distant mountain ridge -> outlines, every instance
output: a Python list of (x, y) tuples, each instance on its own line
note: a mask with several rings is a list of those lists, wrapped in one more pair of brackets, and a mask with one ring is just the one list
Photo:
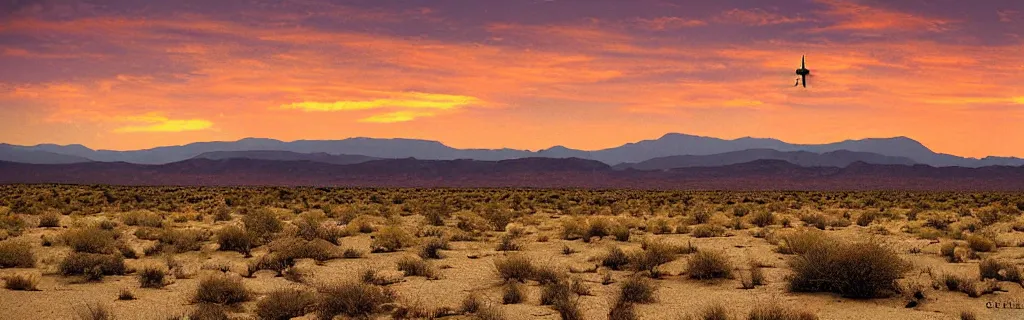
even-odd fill
[(10, 146), (0, 149), (0, 159), (27, 159), (36, 161), (30, 163), (52, 163), (59, 160), (47, 159), (44, 154), (26, 155), (26, 153), (42, 151), (75, 158), (63, 158), (58, 162), (79, 161), (125, 162), (143, 164), (162, 164), (182, 161), (213, 152), (278, 151), (305, 154), (347, 155), (386, 159), (414, 158), (425, 160), (445, 160), (466, 159), (491, 161), (538, 157), (555, 158), (576, 158), (594, 160), (610, 165), (629, 163), (635, 164), (658, 158), (678, 156), (703, 156), (758, 149), (767, 149), (783, 152), (808, 152), (820, 154), (839, 151), (875, 154), (886, 157), (906, 158), (916, 163), (939, 167), (952, 166), (971, 167), (1024, 165), (1024, 159), (1008, 157), (967, 158), (934, 152), (915, 140), (905, 137), (858, 139), (825, 144), (793, 144), (774, 139), (748, 137), (730, 140), (675, 133), (669, 133), (657, 139), (628, 143), (617, 147), (591, 151), (578, 150), (559, 146), (537, 151), (510, 149), (461, 149), (453, 148), (436, 141), (411, 139), (382, 139), (361, 137), (338, 140), (299, 140), (290, 142), (261, 138), (247, 138), (236, 141), (200, 142), (179, 146), (170, 146), (130, 151), (95, 150), (79, 145), (60, 146), (51, 144), (32, 146)]
[(266, 150), (251, 150), (249, 151), (216, 151), (208, 152), (198, 155), (191, 159), (208, 159), (213, 160), (236, 159), (271, 160), (286, 161), (308, 161), (342, 165), (360, 163), (373, 160), (380, 160), (381, 158), (370, 157), (359, 155), (335, 155), (324, 153), (299, 153), (286, 151)]
[(762, 160), (721, 166), (679, 168), (668, 170), (614, 170), (606, 164), (597, 161), (575, 158), (548, 158), (536, 157), (500, 161), (391, 159), (373, 160), (354, 164), (340, 165), (303, 160), (289, 161), (234, 158), (215, 160), (201, 158), (160, 165), (148, 165), (119, 162), (95, 162), (64, 164), (29, 164), (0, 161), (0, 184), (26, 183), (105, 184), (112, 185), (247, 186), (414, 187), (519, 187), (542, 188), (600, 188), (711, 190), (929, 190), (1024, 191), (1024, 167), (992, 166), (980, 168), (950, 167), (935, 167), (924, 165), (881, 165), (856, 162), (844, 167), (804, 167), (781, 160)]
[(692, 167), (710, 167), (752, 162), (758, 160), (780, 160), (804, 167), (846, 167), (853, 163), (860, 162), (871, 164), (917, 165), (911, 158), (887, 156), (874, 153), (843, 150), (825, 152), (820, 154), (807, 151), (780, 151), (772, 149), (750, 149), (745, 150), (708, 155), (681, 155), (655, 158), (637, 163), (625, 163), (614, 166), (618, 169), (657, 170)]

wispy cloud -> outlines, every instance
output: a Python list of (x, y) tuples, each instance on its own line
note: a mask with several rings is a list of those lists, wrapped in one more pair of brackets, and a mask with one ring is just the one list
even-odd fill
[(1020, 12), (1016, 10), (1004, 9), (1000, 9), (1002, 10), (997, 10), (997, 15), (1000, 22), (1009, 23), (1015, 21), (1019, 16)]
[(370, 116), (359, 120), (359, 122), (372, 123), (394, 123), (411, 121), (418, 118), (435, 116), (435, 113), (422, 111), (398, 111)]
[(115, 117), (108, 119), (111, 121), (121, 123), (133, 123), (135, 124), (121, 126), (114, 129), (113, 132), (118, 133), (134, 133), (147, 132), (152, 133), (156, 132), (167, 133), (191, 131), (197, 131), (209, 129), (213, 126), (213, 123), (207, 120), (199, 119), (171, 119), (166, 117), (159, 113), (154, 112), (146, 114)]
[(869, 6), (850, 0), (814, 0), (820, 3), (827, 5), (828, 9), (818, 14), (835, 22), (831, 25), (813, 30), (818, 31), (921, 31), (939, 32), (946, 31), (953, 27), (956, 21), (948, 19), (927, 17), (878, 7)]
[(637, 20), (639, 25), (647, 29), (660, 31), (691, 27), (707, 26), (705, 25), (709, 24), (705, 21), (694, 19), (689, 19), (678, 17), (657, 17), (659, 18), (647, 19), (641, 18)]
[(798, 16), (791, 17), (757, 8), (751, 9), (732, 9), (724, 12), (715, 18), (716, 22), (727, 23), (738, 23), (753, 26), (761, 26), (796, 23), (810, 21), (810, 19)]
[(397, 94), (391, 98), (355, 101), (314, 102), (316, 101), (297, 102), (280, 106), (281, 109), (292, 110), (300, 110), (310, 112), (343, 111), (365, 110), (383, 108), (408, 109), (426, 109), (449, 110), (473, 105), (482, 102), (476, 98), (467, 96), (413, 92)]

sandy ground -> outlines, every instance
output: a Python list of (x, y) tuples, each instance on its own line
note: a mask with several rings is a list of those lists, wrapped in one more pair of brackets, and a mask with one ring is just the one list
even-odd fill
[[(752, 235), (758, 229), (728, 230), (725, 237), (695, 238), (688, 234), (653, 235), (635, 231), (630, 242), (619, 242), (610, 237), (588, 243), (560, 239), (561, 220), (569, 217), (541, 213), (540, 224), (528, 226), (524, 250), (515, 254), (526, 254), (535, 264), (556, 266), (585, 281), (594, 295), (580, 297), (585, 319), (607, 319), (608, 311), (619, 288), (617, 284), (601, 285), (602, 275), (610, 271), (616, 281), (631, 275), (631, 271), (611, 271), (598, 265), (596, 258), (602, 257), (611, 245), (639, 249), (639, 241), (646, 236), (678, 244), (691, 243), (702, 249), (724, 250), (739, 270), (753, 259), (773, 267), (764, 269), (769, 284), (746, 290), (741, 288), (739, 278), (708, 281), (691, 280), (683, 276), (689, 256), (684, 255), (660, 268), (669, 274), (657, 281), (657, 303), (638, 305), (640, 319), (679, 319), (713, 303), (721, 303), (737, 317), (744, 317), (754, 306), (772, 302), (814, 313), (821, 319), (958, 319), (961, 311), (972, 311), (981, 319), (1024, 319), (1024, 309), (998, 309), (985, 307), (988, 302), (1009, 300), (1024, 304), (1024, 290), (1021, 285), (1004, 281), (1001, 286), (1008, 291), (972, 298), (963, 293), (932, 288), (928, 269), (937, 274), (951, 272), (977, 276), (978, 259), (962, 263), (949, 263), (939, 256), (939, 244), (900, 231), (901, 221), (881, 222), (892, 234), (879, 235), (868, 227), (851, 226), (827, 230), (832, 236), (851, 241), (879, 240), (890, 245), (915, 266), (902, 281), (921, 283), (925, 288), (925, 302), (913, 308), (905, 308), (909, 298), (904, 294), (882, 299), (855, 300), (828, 293), (791, 293), (786, 290), (787, 256), (776, 252), (776, 246)], [(120, 319), (165, 319), (185, 313), (195, 307), (189, 300), (202, 276), (213, 273), (216, 266), (225, 265), (235, 272), (244, 273), (247, 261), (240, 253), (218, 251), (216, 242), (207, 242), (200, 251), (174, 255), (193, 274), (187, 279), (172, 279), (170, 285), (157, 289), (140, 288), (136, 275), (107, 276), (100, 282), (86, 282), (74, 277), (64, 277), (56, 274), (56, 265), (71, 249), (58, 245), (43, 247), (39, 240), (43, 236), (55, 237), (82, 218), (62, 216), (63, 228), (31, 228), (21, 235), (7, 240), (22, 240), (32, 242), (39, 265), (32, 269), (12, 268), (0, 269), (0, 275), (35, 274), (40, 276), (39, 291), (17, 291), (0, 289), (0, 319), (72, 319), (87, 303), (103, 303)], [(481, 293), (487, 301), (498, 302), (508, 319), (560, 319), (552, 307), (539, 305), (540, 286), (530, 282), (526, 302), (514, 305), (500, 305), (502, 287), (492, 262), (506, 253), (495, 251), (498, 232), (481, 242), (451, 242), (451, 250), (442, 251), (444, 258), (432, 262), (440, 268), (441, 280), (428, 280), (422, 277), (407, 277), (392, 286), (399, 294), (401, 303), (456, 308), (471, 293)], [(337, 259), (318, 264), (311, 260), (300, 260), (298, 266), (308, 277), (307, 284), (326, 283), (358, 279), (362, 270), (370, 268), (397, 274), (395, 261), (405, 255), (416, 255), (417, 246), (399, 252), (368, 254), (362, 259)], [(268, 271), (261, 271), (251, 278), (244, 278), (244, 285), (259, 297), (276, 288), (307, 285), (289, 281)], [(991, 255), (1020, 265), (1024, 256), (1023, 247), (1002, 247)], [(356, 248), (369, 252), (371, 240), (365, 233), (341, 239), (341, 248)], [(255, 318), (252, 311), (258, 299), (235, 307), (231, 316), (240, 319)], [(174, 226), (216, 229), (233, 222), (186, 222)], [(161, 256), (127, 260), (130, 267), (165, 263)], [(117, 301), (118, 292), (129, 288), (139, 299), (128, 301)], [(402, 217), (409, 229), (422, 224), (422, 216)], [(561, 254), (566, 244), (579, 252), (569, 255)], [(545, 243), (536, 241), (541, 234), (550, 237)], [(252, 253), (258, 257), (266, 249), (257, 249)], [(1009, 231), (1008, 238), (1024, 234)], [(919, 253), (910, 253), (914, 247), (921, 249)], [(131, 234), (134, 228), (127, 228), (124, 234)]]

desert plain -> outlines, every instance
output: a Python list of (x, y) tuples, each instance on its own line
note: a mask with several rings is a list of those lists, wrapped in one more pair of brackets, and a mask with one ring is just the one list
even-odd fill
[(429, 188), (417, 189), (277, 187), (131, 187), (68, 185), (0, 185), (0, 319), (16, 319), (700, 319), (1024, 319), (1024, 278), (1019, 274), (1024, 257), (1024, 194), (987, 192), (815, 191), (666, 191), (484, 188), (480, 189)]

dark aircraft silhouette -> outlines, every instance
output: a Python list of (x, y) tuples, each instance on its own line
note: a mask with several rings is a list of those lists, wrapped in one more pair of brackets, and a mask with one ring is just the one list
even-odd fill
[(800, 76), (801, 77), (796, 80), (797, 82), (794, 86), (794, 87), (799, 85), (802, 83), (804, 88), (806, 88), (806, 79), (809, 74), (810, 76), (810, 70), (806, 69), (805, 64), (805, 56), (802, 56), (801, 61), (801, 68), (796, 70), (796, 74)]

